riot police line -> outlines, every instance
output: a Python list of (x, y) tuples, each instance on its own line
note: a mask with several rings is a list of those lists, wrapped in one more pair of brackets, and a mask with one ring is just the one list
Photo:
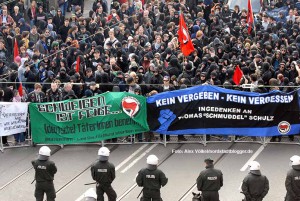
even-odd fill
[[(95, 182), (96, 188), (96, 193), (93, 189), (89, 189), (84, 195), (84, 201), (104, 201), (104, 194), (107, 195), (109, 201), (117, 201), (117, 192), (113, 189), (112, 184), (116, 180), (115, 165), (109, 162), (110, 150), (106, 147), (101, 147), (98, 151), (98, 160), (92, 164), (90, 169), (92, 178)], [(58, 170), (54, 162), (50, 160), (51, 152), (50, 148), (46, 146), (42, 146), (39, 150), (37, 159), (32, 161), (32, 165), (35, 171), (34, 181), (36, 182), (34, 195), (37, 201), (43, 201), (45, 193), (48, 201), (55, 201), (56, 195), (55, 189), (53, 181)], [(162, 201), (161, 192), (161, 188), (168, 184), (168, 179), (166, 174), (158, 168), (159, 160), (156, 155), (149, 155), (146, 160), (147, 165), (139, 171), (135, 179), (138, 186), (142, 188), (140, 201)], [(205, 165), (205, 169), (201, 172), (196, 180), (197, 188), (201, 193), (193, 193), (192, 201), (219, 201), (219, 191), (223, 185), (223, 174), (221, 170), (214, 168), (214, 162), (211, 158), (204, 159)], [(262, 174), (259, 162), (252, 160), (249, 164), (249, 172), (242, 181), (239, 190), (244, 196), (243, 201), (262, 201), (269, 191), (269, 181), (267, 177)], [(296, 201), (300, 200), (300, 156), (295, 155), (290, 158), (290, 164), (291, 168), (287, 173), (285, 183), (286, 190), (285, 201)]]

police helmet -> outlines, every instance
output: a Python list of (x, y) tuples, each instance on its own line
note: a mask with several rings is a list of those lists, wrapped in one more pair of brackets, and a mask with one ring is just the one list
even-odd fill
[(149, 155), (147, 158), (147, 164), (152, 165), (158, 165), (158, 161), (159, 159), (154, 155)]
[(260, 165), (257, 161), (253, 161), (249, 164), (250, 170), (250, 171), (259, 170), (260, 170)]
[(96, 201), (97, 197), (97, 195), (94, 189), (92, 188), (88, 189), (84, 194), (84, 201)]
[(110, 154), (110, 152), (108, 148), (106, 147), (101, 147), (98, 152), (99, 160), (102, 161), (107, 161)]
[(101, 147), (98, 152), (98, 156), (109, 156), (110, 154), (110, 152), (108, 148), (106, 147)]
[(48, 156), (49, 158), (51, 151), (51, 149), (47, 146), (42, 146), (39, 150), (39, 155)]
[(295, 155), (290, 158), (291, 164), (292, 165), (300, 165), (300, 156), (296, 155)]
[(42, 146), (39, 151), (38, 160), (48, 160), (49, 156), (50, 158), (51, 149), (47, 146)]

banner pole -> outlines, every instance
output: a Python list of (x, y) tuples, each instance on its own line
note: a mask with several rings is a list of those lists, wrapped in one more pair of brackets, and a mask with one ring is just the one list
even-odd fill
[(103, 139), (101, 142), (101, 146), (104, 147), (104, 143), (105, 144)]
[(164, 143), (165, 148), (167, 144), (166, 138), (166, 135), (164, 133), (163, 137)]
[(29, 114), (29, 112), (27, 116), (28, 122), (28, 132), (27, 130), (28, 134), (28, 140), (30, 141), (29, 144), (31, 146), (33, 146), (33, 142), (31, 132), (30, 121)]
[(205, 147), (207, 144), (206, 135), (205, 133), (203, 136), (203, 143)]
[(3, 154), (4, 150), (2, 139), (2, 136), (0, 136), (0, 150)]
[(266, 144), (266, 137), (263, 137), (263, 145), (265, 148)]
[(234, 142), (235, 140), (235, 135), (231, 136), (231, 142)]

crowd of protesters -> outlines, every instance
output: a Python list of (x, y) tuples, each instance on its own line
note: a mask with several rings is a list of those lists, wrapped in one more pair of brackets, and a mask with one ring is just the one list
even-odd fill
[[(162, 92), (180, 89), (196, 85), (210, 84), (232, 89), (252, 91), (261, 93), (273, 90), (291, 91), (300, 84), (299, 53), (300, 47), (298, 1), (292, 0), (262, 1), (262, 11), (255, 14), (255, 23), (250, 32), (248, 31), (247, 10), (236, 5), (232, 11), (222, 0), (150, 0), (146, 1), (132, 0), (121, 2), (114, 1), (110, 6), (105, 0), (95, 0), (89, 13), (83, 13), (84, 0), (57, 0), (58, 8), (49, 7), (49, 1), (35, 0), (17, 0), (1, 6), (0, 14), (0, 101), (10, 101), (47, 102), (88, 97), (110, 91), (125, 91), (142, 95), (151, 95)], [(177, 34), (180, 11), (184, 14), (186, 24), (196, 51), (185, 57), (181, 52)], [(235, 85), (232, 80), (232, 76), (237, 65), (242, 69), (244, 75), (239, 84), (252, 84), (253, 87), (245, 89)], [(280, 12), (278, 17), (269, 16), (266, 11), (278, 8), (288, 5), (288, 13)], [(19, 54), (15, 58), (13, 54), (16, 40)], [(21, 97), (17, 89), (21, 81), (23, 90)], [(76, 68), (78, 60), (81, 66)], [(7, 144), (5, 137), (2, 143)]]

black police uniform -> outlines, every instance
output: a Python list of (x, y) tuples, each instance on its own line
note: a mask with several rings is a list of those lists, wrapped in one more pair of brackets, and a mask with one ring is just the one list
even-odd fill
[(112, 188), (111, 184), (115, 178), (115, 166), (111, 163), (107, 161), (100, 161), (101, 160), (98, 161), (92, 165), (91, 170), (92, 177), (97, 183), (96, 189), (97, 197), (97, 201), (104, 201), (104, 193), (106, 193), (109, 201), (115, 201), (117, 197), (117, 195), (113, 188)]
[(242, 189), (243, 193), (245, 196), (245, 201), (262, 201), (263, 199), (267, 194), (269, 190), (269, 181), (266, 176), (262, 175), (261, 174), (259, 170), (257, 171), (250, 171), (248, 175), (244, 178), (242, 185)]
[(300, 165), (293, 165), (291, 170), (287, 173), (287, 178), (286, 176), (285, 184), (287, 192), (286, 196), (285, 201), (300, 201)]
[(47, 196), (47, 201), (54, 201), (56, 197), (56, 194), (53, 182), (54, 178), (54, 176), (57, 172), (57, 168), (54, 162), (53, 161), (45, 160), (35, 160), (31, 162), (35, 170), (35, 174), (36, 186), (35, 193), (36, 201), (43, 201), (44, 195), (45, 192)]
[(221, 171), (217, 169), (214, 169), (214, 168), (213, 164), (209, 164), (206, 166), (206, 170), (204, 170), (202, 171), (197, 179), (197, 187), (199, 191), (202, 191), (202, 197), (203, 201), (219, 201), (219, 196), (218, 191), (223, 185), (223, 175)]
[(143, 197), (139, 200), (144, 201), (162, 201), (160, 190), (161, 187), (166, 185), (168, 181), (168, 178), (166, 178), (165, 174), (154, 165), (148, 165), (148, 167), (140, 170), (136, 178), (136, 183), (137, 181), (138, 186), (143, 187)]

